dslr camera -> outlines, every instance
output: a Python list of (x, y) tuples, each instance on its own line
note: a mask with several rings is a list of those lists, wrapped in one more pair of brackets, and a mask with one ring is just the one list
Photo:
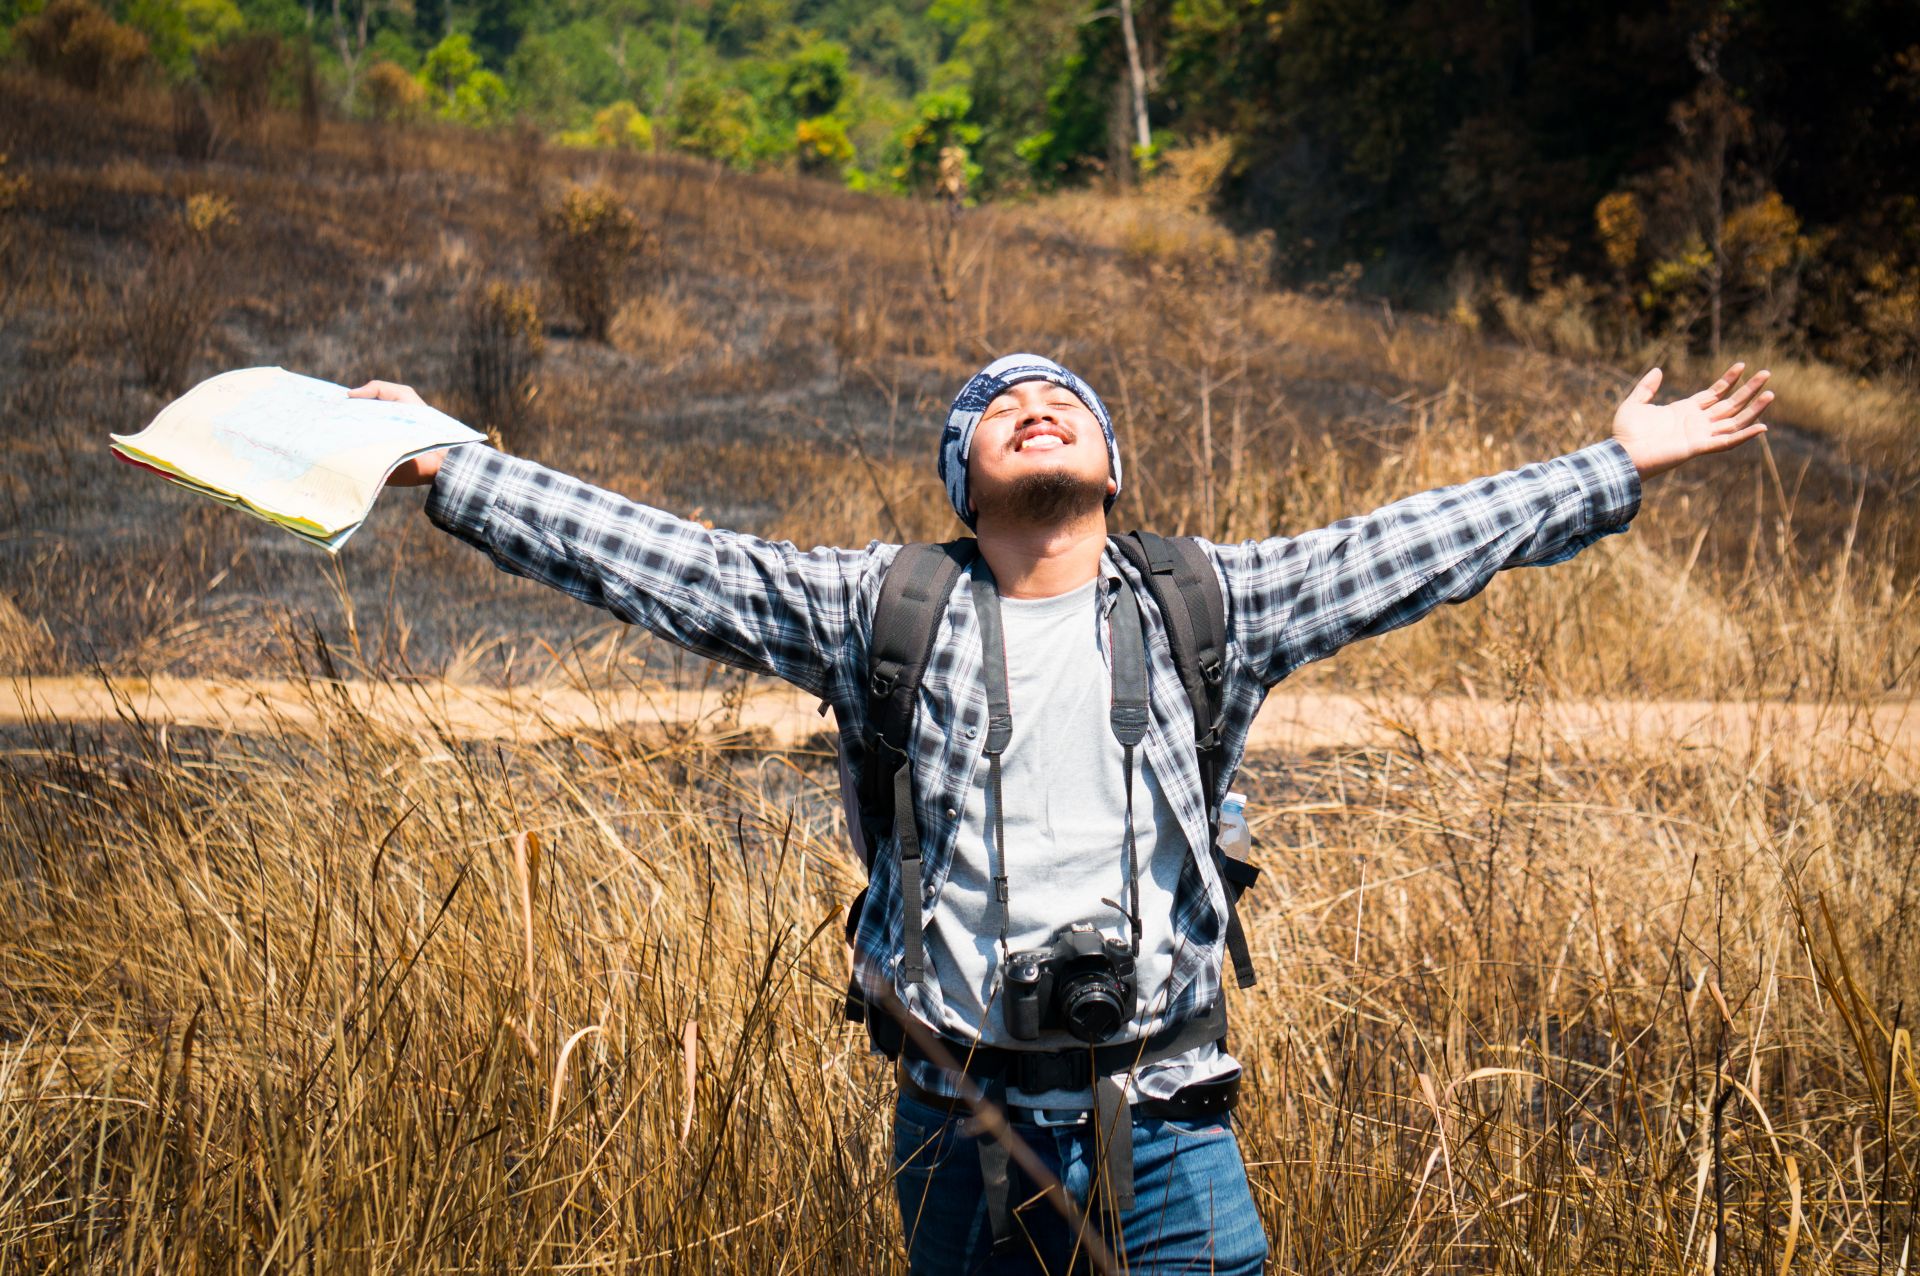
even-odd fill
[(1074, 922), (1055, 933), (1046, 948), (1017, 951), (1008, 955), (1004, 984), (1004, 1012), (1007, 1029), (1014, 1039), (1036, 1041), (1044, 1030), (1061, 1029), (1092, 1045), (1107, 1041), (1132, 1019), (1136, 1008), (1135, 960), (1127, 942), (1102, 935), (1090, 922)]

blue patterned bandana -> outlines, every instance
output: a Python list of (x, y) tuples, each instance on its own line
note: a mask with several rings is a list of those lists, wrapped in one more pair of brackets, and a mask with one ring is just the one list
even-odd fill
[(975, 431), (988, 404), (1016, 383), (1043, 379), (1066, 389), (1078, 397), (1099, 422), (1106, 442), (1111, 477), (1116, 490), (1105, 499), (1109, 510), (1118, 494), (1121, 466), (1111, 419), (1102, 401), (1084, 381), (1058, 363), (1038, 355), (1023, 353), (998, 358), (967, 382), (955, 398), (940, 439), (937, 461), (939, 473), (956, 513), (969, 528), (976, 525), (968, 490), (968, 461)]

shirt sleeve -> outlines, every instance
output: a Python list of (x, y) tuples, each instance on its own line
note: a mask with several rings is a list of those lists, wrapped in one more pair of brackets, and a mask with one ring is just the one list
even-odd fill
[(836, 661), (851, 637), (856, 594), (874, 559), (873, 552), (824, 549), (801, 552), (793, 545), (707, 528), (478, 443), (452, 449), (432, 483), (425, 511), (432, 523), (486, 552), (501, 570), (547, 584), (705, 657), (785, 679), (824, 697)]
[(1479, 593), (1502, 567), (1561, 563), (1605, 535), (1625, 530), (1640, 506), (1641, 488), (1637, 470), (1619, 443), (1608, 441), (1553, 460), (1401, 500), (1364, 517), (1351, 518), (1303, 535), (1211, 547), (1229, 597), (1229, 636), (1252, 674), (1269, 687), (1306, 663), (1328, 656), (1346, 644), (1406, 625), (1443, 603), (1460, 603)]

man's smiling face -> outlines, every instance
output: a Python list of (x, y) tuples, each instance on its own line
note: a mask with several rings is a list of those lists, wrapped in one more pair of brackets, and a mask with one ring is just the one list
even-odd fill
[(1011, 515), (1025, 521), (1050, 521), (1098, 509), (1115, 486), (1110, 474), (1106, 441), (1098, 419), (1074, 393), (1051, 382), (1037, 379), (1017, 383), (989, 403), (974, 434), (968, 460), (968, 482), (975, 510), (984, 515)]

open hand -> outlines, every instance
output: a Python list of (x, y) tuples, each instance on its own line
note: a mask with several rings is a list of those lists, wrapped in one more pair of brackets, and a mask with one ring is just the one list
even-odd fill
[[(396, 467), (386, 480), (388, 486), (422, 486), (433, 482), (447, 449), (441, 449), (411, 458)], [(354, 398), (368, 398), (426, 406), (420, 395), (409, 386), (383, 381), (375, 380), (349, 390), (348, 396)]]
[(1668, 470), (1695, 456), (1731, 449), (1766, 431), (1767, 426), (1757, 419), (1776, 396), (1763, 388), (1771, 374), (1763, 369), (1735, 388), (1746, 365), (1736, 362), (1710, 387), (1683, 400), (1659, 406), (1652, 402), (1663, 378), (1659, 367), (1646, 374), (1615, 413), (1613, 437), (1625, 448), (1642, 478)]

